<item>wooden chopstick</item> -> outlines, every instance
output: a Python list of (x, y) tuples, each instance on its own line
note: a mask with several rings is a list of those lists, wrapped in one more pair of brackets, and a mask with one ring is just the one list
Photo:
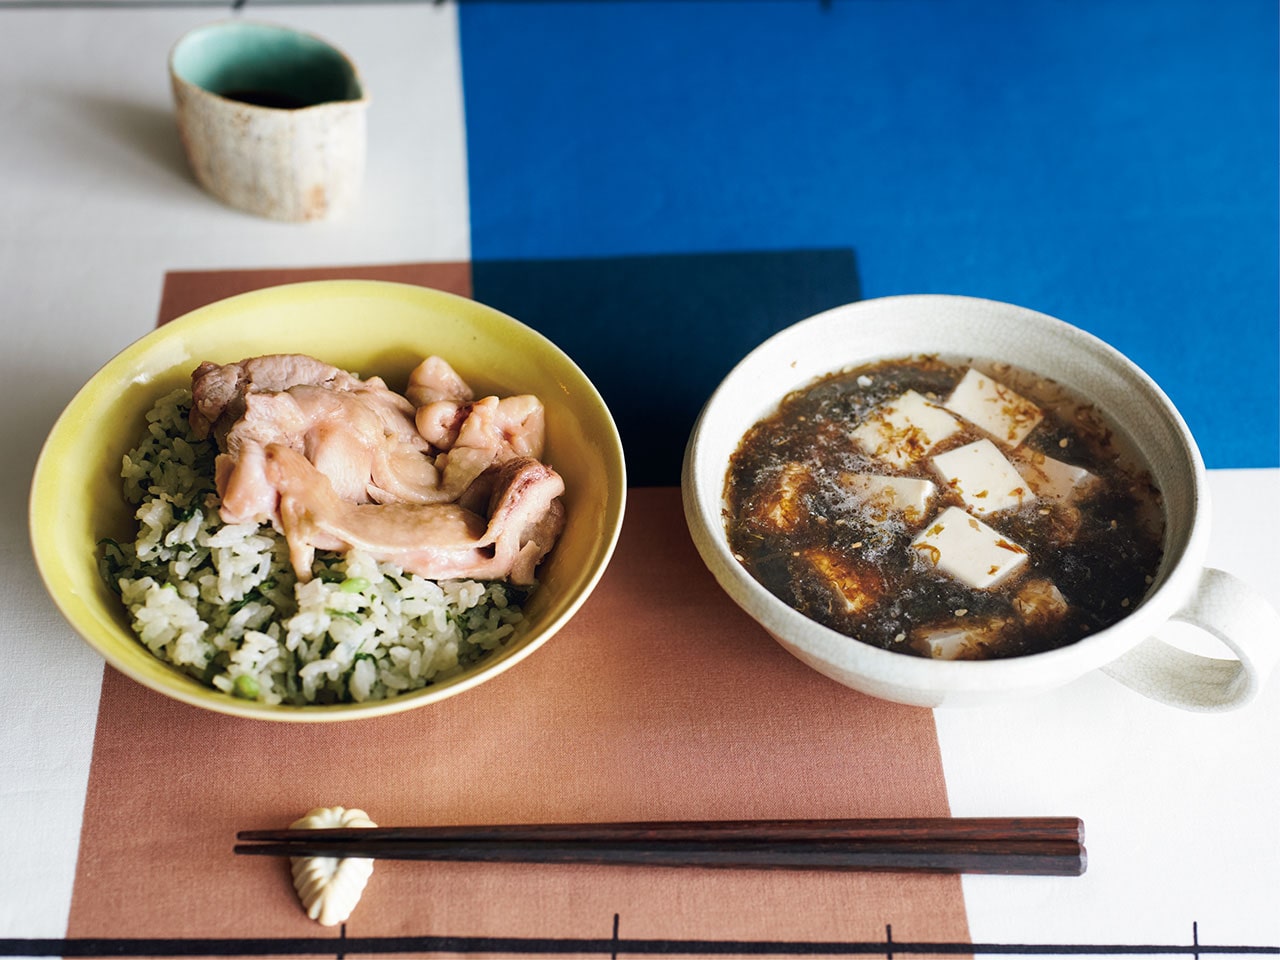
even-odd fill
[(749, 840), (963, 840), (986, 841), (1013, 840), (1045, 840), (1084, 841), (1084, 823), (1078, 818), (1064, 817), (992, 818), (909, 818), (611, 822), (354, 828), (242, 830), (237, 834), (239, 841), (288, 841), (318, 837), (361, 840), (390, 839), (417, 841), (444, 840), (687, 840), (711, 838)]
[(866, 820), (674, 821), (668, 822), (364, 828), (240, 831), (234, 853), (251, 855), (357, 857), (377, 859), (613, 864), (639, 865), (1066, 875), (1083, 874), (1087, 863), (1081, 820), (1074, 818), (906, 818)]

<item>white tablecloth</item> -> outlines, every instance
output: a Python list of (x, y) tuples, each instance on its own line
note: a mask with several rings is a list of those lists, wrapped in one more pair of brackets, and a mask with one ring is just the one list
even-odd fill
[[(0, 565), (9, 590), (0, 640), (0, 915), (0, 938), (57, 938), (65, 935), (103, 662), (63, 624), (34, 572), (24, 518), (30, 475), (43, 438), (64, 404), (101, 363), (154, 324), (163, 273), (172, 269), (466, 260), (471, 256), (466, 143), (456, 7), (450, 4), (276, 7), (269, 17), (337, 39), (359, 64), (374, 95), (366, 195), (361, 207), (342, 222), (302, 226), (265, 222), (220, 206), (197, 189), (186, 170), (172, 124), (165, 60), (177, 35), (220, 14), (201, 8), (65, 8), (0, 8), (0, 322), (6, 339), (0, 362), (5, 460)], [(1273, 681), (1249, 709), (1220, 715), (1190, 714), (1149, 702), (1098, 674), (1052, 693), (1012, 705), (935, 714), (950, 799), (955, 815), (1079, 814), (1089, 829), (1090, 870), (1080, 879), (969, 877), (963, 883), (975, 943), (1068, 944), (1191, 944), (1238, 944), (1280, 947), (1280, 681)], [(1209, 562), (1245, 579), (1280, 607), (1274, 545), (1280, 541), (1280, 468), (1211, 470), (1215, 514)]]

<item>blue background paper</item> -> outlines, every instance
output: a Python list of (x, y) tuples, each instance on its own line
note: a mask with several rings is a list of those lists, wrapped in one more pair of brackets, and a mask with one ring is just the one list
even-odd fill
[[(476, 296), (527, 316), (510, 271), (486, 273), (484, 262), (548, 261), (637, 255), (846, 249), (856, 253), (861, 296), (944, 291), (1010, 301), (1052, 314), (1100, 335), (1133, 357), (1179, 404), (1211, 467), (1280, 466), (1280, 349), (1278, 243), (1277, 5), (1269, 0), (1214, 3), (1183, 0), (762, 0), (752, 3), (682, 0), (541, 3), (471, 0), (460, 7)], [(578, 355), (586, 368), (633, 342), (651, 319), (618, 303), (614, 311), (581, 317)], [(703, 385), (724, 358), (672, 349), (671, 362), (701, 365), (693, 379)], [(703, 322), (728, 331), (736, 321), (731, 297)], [(554, 307), (538, 303), (545, 324)]]

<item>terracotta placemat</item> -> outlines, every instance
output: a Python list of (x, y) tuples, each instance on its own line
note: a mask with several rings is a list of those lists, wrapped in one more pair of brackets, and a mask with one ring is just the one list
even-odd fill
[(415, 263), (355, 266), (336, 268), (265, 268), (207, 271), (171, 271), (166, 274), (158, 315), (158, 323), (163, 324), (201, 306), (235, 295), (267, 287), (312, 280), (341, 279), (379, 280), (421, 285), (468, 297), (472, 295), (471, 265), (467, 262)]
[[(946, 816), (948, 803), (932, 713), (866, 698), (820, 676), (786, 654), (719, 590), (688, 539), (676, 488), (633, 488), (619, 547), (599, 587), (575, 618), (538, 653), (481, 687), (424, 709), (374, 720), (315, 727), (244, 721), (208, 713), (152, 693), (108, 668), (104, 677), (68, 937), (316, 937), (335, 933), (306, 919), (292, 890), (286, 862), (231, 855), (235, 830), (285, 825), (315, 805), (357, 806), (381, 824), (902, 816)], [(621, 867), (379, 863), (344, 936), (573, 938), (762, 941), (879, 941), (891, 923), (894, 942), (969, 942), (961, 886), (957, 877)], [(208, 276), (170, 274), (164, 304), (194, 306), (191, 284), (211, 299), (280, 274), (253, 270)], [(459, 283), (454, 265), (441, 273), (415, 266), (415, 282)], [(308, 277), (352, 275), (342, 271), (314, 271)], [(446, 952), (480, 950), (474, 941)]]

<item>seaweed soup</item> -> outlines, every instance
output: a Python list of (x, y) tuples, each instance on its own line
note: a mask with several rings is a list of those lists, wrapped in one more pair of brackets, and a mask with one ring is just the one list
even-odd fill
[(828, 375), (784, 398), (776, 412), (749, 429), (732, 458), (725, 481), (726, 523), (731, 550), (756, 580), (797, 611), (851, 638), (896, 652), (943, 659), (981, 659), (1027, 655), (1065, 646), (1120, 620), (1141, 602), (1159, 568), (1164, 523), (1159, 491), (1128, 445), (1094, 407), (1056, 383), (1005, 363), (926, 356), (880, 362)]

